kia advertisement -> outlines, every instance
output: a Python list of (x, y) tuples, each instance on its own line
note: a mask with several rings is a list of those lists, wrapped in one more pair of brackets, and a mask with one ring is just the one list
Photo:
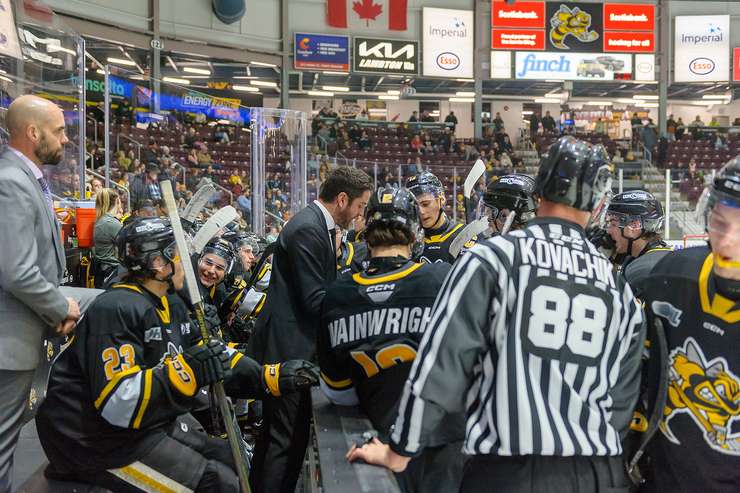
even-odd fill
[(376, 39), (355, 37), (353, 41), (354, 45), (353, 56), (353, 72), (360, 72), (417, 75), (419, 67), (419, 43), (415, 41)]
[(514, 4), (510, 4), (503, 1), (492, 1), (492, 26), (497, 27), (520, 28), (534, 28), (545, 29), (545, 3), (540, 1), (518, 1)]
[(295, 33), (294, 42), (294, 67), (297, 69), (311, 69), (345, 71), (349, 71), (349, 59), (350, 55), (349, 46), (349, 37), (345, 36), (326, 35), (322, 34)]
[(423, 76), (458, 78), (473, 78), (474, 28), (474, 21), (473, 10), (457, 10), (423, 7), (423, 34), (422, 38), (423, 56)]
[(713, 15), (711, 16), (675, 16), (674, 56), (674, 82), (720, 82), (729, 81), (730, 39), (730, 15)]
[(516, 79), (552, 79), (575, 80), (613, 80), (616, 74), (632, 74), (632, 55), (626, 54), (584, 53), (521, 52), (516, 52), (514, 73)]

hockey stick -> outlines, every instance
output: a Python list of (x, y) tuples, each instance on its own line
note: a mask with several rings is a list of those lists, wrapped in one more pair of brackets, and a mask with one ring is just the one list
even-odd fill
[(212, 184), (206, 184), (196, 191), (196, 192), (186, 206), (183, 212), (182, 218), (191, 223), (195, 220), (212, 195), (216, 190)]
[(513, 211), (511, 211), (508, 216), (500, 233), (502, 235), (504, 235), (508, 233), (511, 227), (516, 216), (516, 213)]
[(485, 231), (489, 228), (488, 219), (487, 217), (482, 217), (466, 225), (450, 244), (448, 251), (455, 259), (457, 257), (466, 243), (467, 243), (479, 234)]
[(206, 245), (219, 231), (230, 223), (238, 218), (238, 212), (230, 205), (220, 209), (208, 219), (202, 227), (198, 230), (193, 239), (192, 245), (194, 252), (200, 254)]
[[(185, 275), (186, 288), (195, 311), (196, 317), (200, 327), (202, 339), (208, 340), (210, 336), (206, 327), (202, 300), (192, 265), (189, 261), (189, 250), (177, 209), (171, 183), (166, 180), (160, 183), (163, 197), (165, 202), (181, 260), (181, 265)], [(223, 381), (219, 381), (211, 385), (211, 392), (215, 397), (221, 414), (243, 493), (251, 493), (247, 468), (248, 459), (243, 455), (243, 450), (240, 444), (241, 439), (233, 418), (232, 409), (225, 393)]]
[(480, 178), (480, 177), (484, 175), (486, 169), (485, 165), (481, 159), (478, 159), (473, 166), (465, 179), (463, 187), (464, 194), (464, 205), (466, 217), (465, 218), (465, 223), (467, 223), (470, 217), (469, 202), (473, 188)]

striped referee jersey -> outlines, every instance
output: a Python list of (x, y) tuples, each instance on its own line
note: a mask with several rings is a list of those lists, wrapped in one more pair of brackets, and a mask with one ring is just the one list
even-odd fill
[(586, 239), (583, 227), (559, 218), (536, 218), (527, 228), (480, 242), (456, 263), (446, 279), (432, 310), (432, 317), (405, 386), (390, 445), (395, 452), (407, 456), (419, 453), (445, 413), (466, 412), (464, 453), (504, 455), (605, 456), (622, 454), (619, 432), (626, 432), (639, 391), (641, 352), (645, 334), (642, 311), (624, 279), (613, 272), (611, 263)]

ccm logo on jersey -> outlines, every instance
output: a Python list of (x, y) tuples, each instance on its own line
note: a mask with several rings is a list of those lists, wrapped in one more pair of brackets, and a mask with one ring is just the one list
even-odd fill
[(395, 288), (395, 284), (379, 284), (377, 285), (371, 285), (366, 288), (366, 294), (373, 302), (378, 303), (382, 303), (386, 301), (392, 295)]

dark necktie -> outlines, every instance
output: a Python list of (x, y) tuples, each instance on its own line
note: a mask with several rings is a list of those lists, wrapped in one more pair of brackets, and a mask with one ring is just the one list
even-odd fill
[(37, 180), (44, 194), (46, 200), (49, 207), (52, 212), (53, 217), (53, 203), (51, 194), (49, 186), (47, 181), (43, 177), (37, 178)]
[(329, 232), (333, 254), (336, 256), (337, 245), (336, 244), (336, 228), (333, 228), (328, 230)]

